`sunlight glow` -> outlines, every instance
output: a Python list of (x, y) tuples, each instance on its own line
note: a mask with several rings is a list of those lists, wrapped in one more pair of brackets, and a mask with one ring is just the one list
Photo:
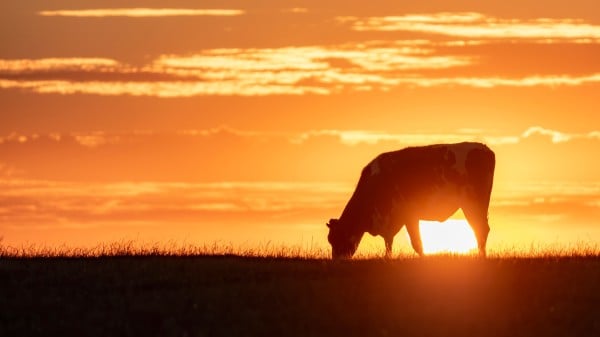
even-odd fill
[(468, 253), (477, 248), (477, 243), (473, 232), (466, 220), (456, 219), (449, 219), (442, 223), (433, 221), (420, 221), (420, 231), (425, 254), (432, 254), (445, 252), (450, 253)]

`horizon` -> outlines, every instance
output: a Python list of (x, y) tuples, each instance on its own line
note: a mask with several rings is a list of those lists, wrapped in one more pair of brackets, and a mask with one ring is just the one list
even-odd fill
[[(308, 244), (328, 248), (326, 220), (340, 216), (365, 165), (378, 154), (411, 146), (468, 141), (484, 142), (496, 153), (496, 167), (489, 214), (490, 223), (489, 248), (588, 244), (600, 246), (600, 100), (600, 14), (590, 1), (519, 2), (519, 6), (499, 1), (480, 3), (432, 0), (408, 4), (379, 0), (369, 2), (267, 1), (255, 5), (239, 0), (218, 4), (207, 1), (178, 0), (165, 7), (151, 0), (77, 2), (60, 0), (47, 4), (30, 1), (1, 3), (0, 93), (0, 246), (38, 245), (84, 247), (124, 240), (161, 243), (180, 242), (200, 245), (221, 242), (258, 247), (266, 241), (290, 246)], [(449, 235), (447, 229), (464, 229), (464, 217), (459, 210), (445, 225), (422, 223), (432, 235)], [(358, 252), (384, 251), (383, 239), (365, 236)], [(405, 228), (397, 236), (393, 251), (410, 250)], [(448, 248), (456, 252), (469, 250), (464, 241)]]

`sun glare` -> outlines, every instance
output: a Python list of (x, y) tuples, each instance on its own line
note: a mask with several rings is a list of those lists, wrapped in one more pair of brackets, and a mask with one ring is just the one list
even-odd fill
[(477, 243), (473, 232), (466, 220), (454, 219), (449, 219), (444, 222), (424, 221), (420, 221), (420, 230), (423, 247), (425, 254), (432, 254), (445, 252), (452, 253), (467, 253), (477, 248)]

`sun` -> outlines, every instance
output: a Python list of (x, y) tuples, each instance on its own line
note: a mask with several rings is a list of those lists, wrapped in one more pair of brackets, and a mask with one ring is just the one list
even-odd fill
[(468, 253), (472, 250), (477, 248), (477, 243), (473, 232), (466, 220), (456, 219), (449, 219), (444, 222), (426, 221), (420, 221), (420, 231), (422, 240), (423, 248), (425, 254), (446, 253), (459, 253), (463, 254)]

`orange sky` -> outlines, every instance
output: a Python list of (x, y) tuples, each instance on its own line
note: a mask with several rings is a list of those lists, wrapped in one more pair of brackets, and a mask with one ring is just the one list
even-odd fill
[(253, 4), (246, 1), (171, 1), (168, 6), (158, 1), (12, 1), (0, 4), (0, 231), (4, 244), (53, 244), (85, 245), (127, 238), (149, 241), (224, 242), (250, 245), (267, 242), (326, 244), (326, 219), (339, 216), (363, 167), (377, 153), (413, 145), (468, 140), (485, 141), (496, 153), (497, 169), (490, 213), (490, 247), (547, 243), (600, 242), (600, 20), (596, 1), (485, 1), (422, 1), (410, 4), (393, 1), (265, 1)]

